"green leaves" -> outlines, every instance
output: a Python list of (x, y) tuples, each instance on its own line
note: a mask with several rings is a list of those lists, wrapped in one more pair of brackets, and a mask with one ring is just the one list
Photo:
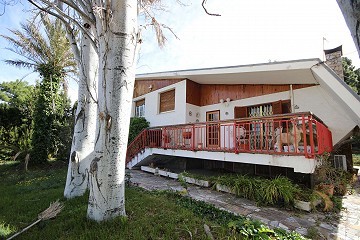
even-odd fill
[(132, 117), (130, 120), (130, 127), (129, 131), (128, 144), (130, 144), (142, 130), (148, 127), (149, 127), (149, 123), (145, 118), (141, 117)]
[(215, 181), (217, 184), (224, 185), (231, 188), (237, 196), (249, 199), (254, 200), (258, 203), (266, 205), (271, 205), (276, 204), (283, 201), (286, 205), (290, 204), (294, 201), (294, 197), (299, 190), (298, 186), (292, 183), (288, 178), (279, 176), (271, 180), (257, 177), (253, 177), (245, 175), (232, 175), (223, 175), (218, 177)]
[(355, 66), (352, 65), (352, 61), (349, 58), (345, 57), (344, 57), (342, 61), (343, 68), (344, 74), (344, 81), (358, 94), (360, 94), (360, 69), (355, 69)]

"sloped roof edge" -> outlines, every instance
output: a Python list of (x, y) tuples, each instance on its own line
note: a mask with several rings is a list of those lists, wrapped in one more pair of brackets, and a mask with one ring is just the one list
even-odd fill
[(328, 65), (323, 62), (322, 63), (322, 64), (324, 67), (325, 68), (329, 71), (332, 76), (343, 86), (360, 102), (360, 96), (353, 91), (349, 85), (345, 83), (345, 81), (338, 76)]
[[(243, 70), (243, 69), (256, 67), (260, 69), (257, 71), (269, 71), (268, 67), (274, 66), (278, 66), (286, 64), (299, 64), (304, 63), (315, 64), (323, 62), (318, 58), (313, 58), (309, 59), (305, 59), (293, 60), (274, 62), (264, 63), (241, 65), (226, 66), (218, 67), (203, 68), (191, 69), (176, 70), (168, 71), (137, 74), (135, 79), (152, 79), (159, 78), (157, 79), (166, 78), (186, 78), (186, 76), (190, 75), (211, 74), (215, 72), (218, 74), (222, 71), (224, 74), (232, 70)], [(299, 68), (309, 68), (312, 66), (310, 65), (306, 67), (299, 66)], [(285, 68), (281, 68), (278, 70), (286, 70), (286, 66)]]

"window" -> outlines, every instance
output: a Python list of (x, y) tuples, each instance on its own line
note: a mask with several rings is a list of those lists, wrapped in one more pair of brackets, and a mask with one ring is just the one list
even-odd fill
[(136, 101), (135, 104), (135, 117), (144, 117), (145, 115), (145, 99), (141, 99), (143, 100)]
[(160, 101), (159, 112), (165, 112), (173, 110), (175, 110), (175, 89), (161, 93), (160, 94)]
[(281, 100), (279, 101), (273, 102), (260, 105), (256, 105), (240, 107), (235, 107), (234, 110), (234, 117), (236, 118), (257, 117), (266, 116), (270, 116), (276, 114), (280, 114), (291, 113), (291, 105), (290, 100)]

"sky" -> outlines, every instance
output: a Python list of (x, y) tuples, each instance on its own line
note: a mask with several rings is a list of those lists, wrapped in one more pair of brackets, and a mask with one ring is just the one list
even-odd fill
[[(336, 0), (259, 0), (255, 1), (247, 0), (207, 0), (206, 6), (209, 12), (221, 14), (220, 17), (209, 16), (203, 10), (201, 4), (202, 0), (181, 0), (185, 6), (176, 3), (176, 0), (163, 0), (164, 7), (168, 11), (160, 11), (155, 13), (156, 20), (171, 28), (179, 39), (175, 38), (172, 33), (164, 29), (167, 40), (165, 47), (160, 48), (157, 44), (154, 30), (149, 26), (141, 27), (143, 39), (137, 66), (137, 73), (145, 73), (175, 70), (252, 64), (311, 58), (318, 58), (323, 59), (323, 48), (328, 49), (343, 45), (343, 54), (352, 60), (355, 67), (360, 67), (360, 61), (354, 44)], [(27, 69), (23, 70), (5, 64), (2, 60), (18, 58), (5, 48), (10, 46), (4, 39), (0, 39), (0, 81), (10, 81), (22, 78), (31, 71)], [(19, 28), (20, 22), (24, 22), (29, 15), (26, 3), (6, 8), (6, 14), (0, 17), (0, 34), (9, 35), (8, 28)], [(23, 79), (33, 84), (39, 78), (37, 74), (31, 74)], [(70, 87), (70, 94), (76, 97), (77, 85), (71, 82)]]

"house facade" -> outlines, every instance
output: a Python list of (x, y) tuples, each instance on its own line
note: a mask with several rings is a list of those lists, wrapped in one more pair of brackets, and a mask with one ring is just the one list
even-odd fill
[[(138, 75), (136, 79), (133, 100), (132, 115), (146, 118), (151, 128), (140, 134), (136, 140), (129, 145), (127, 165), (130, 168), (148, 164), (164, 156), (170, 157), (171, 159), (182, 158), (177, 167), (182, 168), (193, 165), (205, 167), (220, 167), (234, 171), (243, 170), (257, 172), (280, 172), (284, 170), (295, 173), (310, 174), (314, 172), (316, 164), (316, 156), (332, 151), (336, 145), (349, 138), (356, 127), (360, 125), (360, 98), (324, 63), (318, 59), (301, 60), (249, 65), (164, 72)], [(351, 153), (346, 162), (351, 166)]]

